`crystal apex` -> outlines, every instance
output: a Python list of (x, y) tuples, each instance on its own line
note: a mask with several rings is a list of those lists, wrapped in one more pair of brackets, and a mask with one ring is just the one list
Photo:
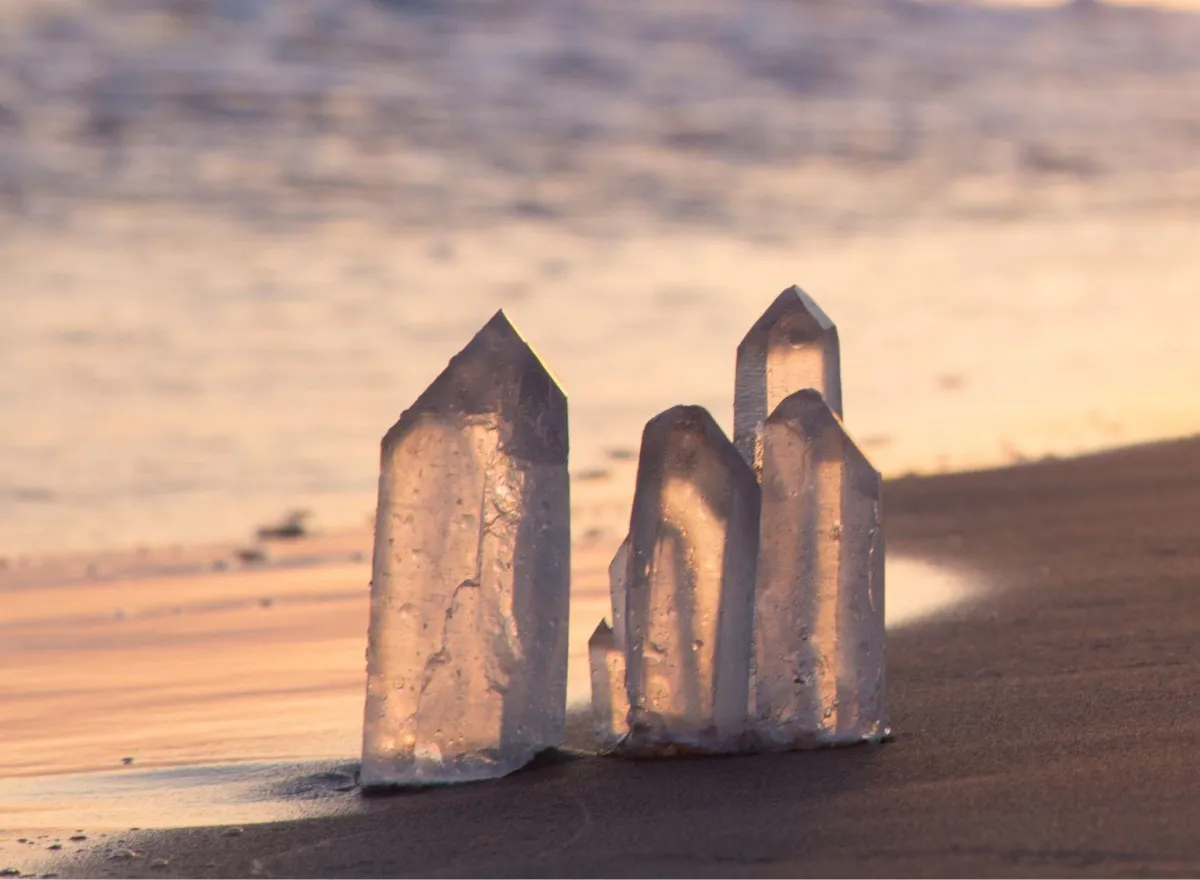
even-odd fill
[(514, 456), (531, 461), (552, 462), (566, 461), (569, 449), (567, 429), (567, 399), (557, 381), (508, 319), (500, 309), (450, 361), (443, 370), (383, 437), (384, 452), (408, 432), (414, 423), (426, 414), (454, 420), (470, 420), (475, 417), (497, 416), (512, 423), (510, 450)]

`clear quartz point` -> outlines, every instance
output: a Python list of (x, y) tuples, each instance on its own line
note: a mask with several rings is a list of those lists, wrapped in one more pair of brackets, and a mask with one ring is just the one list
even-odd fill
[(626, 596), (630, 548), (630, 539), (627, 535), (611, 561), (608, 569), (613, 619), (612, 629), (617, 647), (624, 650), (626, 629)]
[(881, 524), (881, 478), (844, 430), (841, 422), (819, 393), (809, 388), (788, 396), (766, 420), (762, 434), (762, 507), (755, 608), (754, 726), (760, 746), (769, 749), (802, 748), (877, 740), (887, 735), (884, 699), (884, 545)]
[(843, 416), (838, 332), (835, 325), (813, 299), (797, 286), (783, 290), (746, 334), (737, 349), (734, 412), (734, 443), (745, 459), (761, 475), (761, 432), (763, 422), (785, 397), (807, 387), (819, 391), (839, 418)]
[(597, 744), (601, 750), (612, 750), (624, 736), (627, 730), (628, 704), (625, 675), (626, 664), (624, 651), (617, 645), (614, 630), (603, 620), (597, 627), (588, 643), (593, 712)]
[(367, 654), (368, 676), (364, 724), (362, 782), (367, 787), (453, 783), (501, 776), (520, 768), (539, 751), (562, 743), (565, 719), (570, 563), (567, 400), (554, 380), (500, 311), (479, 332), (383, 437)]
[(734, 752), (744, 748), (747, 723), (755, 563), (757, 552), (760, 493), (754, 474), (706, 410), (691, 405), (669, 409), (649, 422), (643, 434), (630, 530), (630, 554), (626, 592), (626, 652), (629, 731), (619, 748), (629, 754), (671, 754), (685, 752)]
[(611, 561), (608, 571), (614, 624), (610, 627), (606, 621), (600, 622), (589, 641), (589, 658), (593, 713), (598, 747), (603, 750), (610, 750), (621, 740), (627, 731), (628, 701), (626, 686), (625, 637), (625, 607), (630, 545), (630, 539), (626, 537)]

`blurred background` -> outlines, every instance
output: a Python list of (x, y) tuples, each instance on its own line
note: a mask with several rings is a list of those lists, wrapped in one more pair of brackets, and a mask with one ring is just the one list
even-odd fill
[(643, 422), (673, 403), (703, 403), (729, 429), (735, 344), (780, 289), (797, 282), (822, 304), (842, 332), (847, 427), (885, 475), (998, 465), (1200, 430), (1195, 343), (1200, 253), (1200, 14), (1185, 3), (974, 4), (863, 0), (2, 0), (0, 25), (0, 555), (215, 540), (239, 536), (293, 508), (309, 509), (320, 528), (364, 525), (373, 510), (380, 436), (477, 328), (502, 306), (565, 386), (572, 409), (572, 471), (592, 478), (636, 450)]

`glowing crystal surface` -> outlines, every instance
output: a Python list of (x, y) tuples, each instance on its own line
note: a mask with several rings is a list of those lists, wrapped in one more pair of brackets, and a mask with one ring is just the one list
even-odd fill
[(365, 786), (441, 784), (502, 776), (526, 764), (538, 751), (562, 743), (565, 719), (570, 553), (567, 403), (556, 383), (502, 313), (496, 313), (409, 409), (383, 439), (373, 565), (362, 774)]
[(738, 751), (743, 747), (747, 720), (755, 562), (757, 553), (760, 494), (754, 474), (705, 409), (691, 405), (669, 409), (649, 422), (644, 430), (630, 528), (630, 557), (626, 587), (626, 652), (630, 731), (620, 747), (632, 753), (667, 754), (685, 751), (714, 752)]
[(799, 748), (879, 739), (886, 734), (884, 679), (884, 560), (880, 476), (860, 452), (822, 396), (814, 390), (802, 390), (786, 398), (766, 420), (762, 433), (762, 513), (756, 589), (754, 726), (761, 746), (768, 748)]

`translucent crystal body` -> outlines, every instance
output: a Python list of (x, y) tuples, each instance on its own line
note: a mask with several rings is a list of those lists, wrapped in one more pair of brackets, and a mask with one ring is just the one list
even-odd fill
[(842, 416), (839, 339), (835, 325), (814, 301), (797, 286), (783, 291), (746, 334), (737, 350), (734, 411), (734, 442), (746, 461), (752, 465), (757, 473), (761, 472), (761, 424), (784, 398), (799, 390), (813, 388), (820, 392), (834, 412)]
[(626, 653), (630, 730), (620, 748), (635, 753), (666, 754), (679, 751), (737, 751), (743, 746), (747, 718), (755, 560), (757, 551), (760, 492), (753, 473), (705, 409), (698, 407), (674, 407), (649, 422), (644, 430), (630, 528), (630, 557), (626, 590)]
[(624, 650), (626, 629), (626, 597), (630, 548), (630, 539), (627, 535), (612, 559), (608, 570), (612, 605), (614, 639), (618, 648)]
[(567, 406), (562, 391), (501, 312), (469, 342), (383, 439), (373, 565), (362, 775), (365, 786), (438, 784), (501, 776), (520, 767), (542, 749), (562, 743), (565, 717), (570, 562)]
[(593, 714), (597, 744), (600, 749), (610, 749), (616, 746), (627, 730), (628, 705), (625, 676), (625, 653), (616, 643), (613, 629), (603, 620), (597, 627), (588, 643)]
[(593, 713), (598, 747), (608, 749), (615, 746), (627, 730), (628, 703), (626, 685), (625, 638), (625, 605), (630, 543), (628, 536), (622, 543), (609, 566), (609, 575), (614, 625), (610, 627), (606, 621), (601, 621), (589, 641), (589, 658)]
[(756, 589), (754, 723), (761, 747), (796, 748), (878, 739), (886, 733), (884, 698), (884, 549), (881, 525), (881, 479), (844, 430), (840, 421), (816, 390), (804, 390), (787, 397), (766, 420), (762, 434), (762, 513)]

